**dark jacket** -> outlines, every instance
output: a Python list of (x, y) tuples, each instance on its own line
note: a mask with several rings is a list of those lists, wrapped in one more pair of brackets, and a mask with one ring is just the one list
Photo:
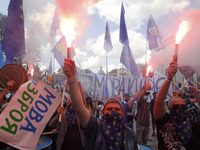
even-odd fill
[[(92, 114), (89, 121), (89, 122), (86, 128), (87, 129), (84, 129), (85, 140), (84, 147), (85, 150), (107, 150), (107, 148), (105, 140), (103, 136), (102, 127), (102, 125), (100, 119), (95, 118)], [(123, 143), (122, 143), (125, 150), (138, 150), (137, 143), (137, 139), (136, 135), (132, 129), (128, 127), (123, 125)]]
[[(62, 119), (60, 125), (58, 135), (57, 134), (56, 147), (57, 147), (56, 150), (60, 150), (62, 147), (62, 145), (64, 141), (65, 136), (67, 132), (67, 123), (65, 115), (65, 111), (62, 115)], [(59, 115), (56, 115), (55, 117), (50, 120), (49, 125), (50, 127), (55, 128), (58, 126), (59, 122), (58, 123)], [(84, 136), (82, 130), (80, 129), (80, 125), (78, 119), (77, 119), (79, 130), (80, 135), (82, 143), (84, 143)]]

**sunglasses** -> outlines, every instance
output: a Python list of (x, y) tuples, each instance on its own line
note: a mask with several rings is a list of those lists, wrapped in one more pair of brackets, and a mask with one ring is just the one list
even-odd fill
[(180, 108), (185, 109), (187, 109), (187, 105), (185, 104), (174, 104), (172, 107), (174, 108), (172, 109), (176, 109), (175, 110)]

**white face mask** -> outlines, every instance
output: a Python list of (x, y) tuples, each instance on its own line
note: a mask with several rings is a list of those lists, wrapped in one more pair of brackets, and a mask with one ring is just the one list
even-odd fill
[(145, 95), (143, 98), (143, 99), (148, 100), (148, 96)]

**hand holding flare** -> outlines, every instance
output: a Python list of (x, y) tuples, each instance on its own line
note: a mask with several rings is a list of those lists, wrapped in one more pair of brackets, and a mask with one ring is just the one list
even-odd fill
[[(71, 59), (71, 43), (73, 39), (75, 34), (74, 29), (74, 24), (71, 20), (63, 19), (61, 23), (61, 28), (62, 32), (65, 36), (65, 38), (67, 42), (67, 58), (70, 59)], [(65, 79), (63, 90), (62, 96), (61, 107), (63, 107), (65, 92), (67, 81), (67, 79)], [(60, 114), (59, 117), (59, 122), (61, 122), (62, 114)]]

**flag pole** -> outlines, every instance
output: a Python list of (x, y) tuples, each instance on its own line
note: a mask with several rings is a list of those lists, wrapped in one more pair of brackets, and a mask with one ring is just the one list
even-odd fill
[[(67, 77), (64, 82), (64, 84), (62, 96), (61, 106), (59, 107), (63, 107), (64, 99), (66, 86), (67, 82)], [(67, 47), (67, 55), (68, 59), (71, 59), (71, 47)], [(59, 123), (60, 123), (62, 118), (62, 114), (59, 114)]]
[(107, 60), (108, 62), (107, 57), (107, 50), (106, 52), (106, 76), (108, 76), (108, 71)]

